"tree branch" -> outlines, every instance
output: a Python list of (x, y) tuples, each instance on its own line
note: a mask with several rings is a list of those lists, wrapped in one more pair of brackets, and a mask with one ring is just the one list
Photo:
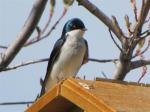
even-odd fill
[(77, 1), (79, 4), (80, 5), (84, 6), (86, 9), (94, 15), (101, 21), (109, 28), (111, 29), (113, 33), (117, 36), (120, 41), (123, 41), (123, 35), (119, 32), (117, 31), (119, 31), (117, 27), (114, 27), (114, 24), (113, 24), (111, 19), (107, 16), (97, 7), (88, 0), (77, 0)]
[(54, 10), (54, 6), (52, 5), (51, 4), (49, 16), (47, 21), (43, 29), (42, 30), (38, 27), (36, 28), (37, 30), (37, 34), (38, 32), (37, 36), (36, 36), (32, 39), (26, 42), (24, 46), (25, 46), (25, 47), (30, 45), (35, 43), (34, 42), (34, 41), (37, 42), (39, 41), (42, 35), (43, 34), (44, 34), (49, 26), (49, 25), (51, 22), (53, 15)]
[(135, 20), (138, 21), (137, 14), (137, 13), (136, 0), (130, 0), (133, 11), (134, 12)]
[(113, 36), (110, 29), (109, 28), (109, 32), (112, 39), (114, 43), (120, 51), (120, 52), (124, 53), (123, 52), (120, 46), (118, 45)]
[(131, 64), (130, 67), (131, 65), (130, 69), (132, 70), (146, 65), (150, 65), (150, 59), (146, 59), (148, 60), (139, 60), (131, 62)]
[(1, 45), (0, 44), (0, 48), (3, 49), (7, 49), (8, 47)]
[[(7, 71), (16, 69), (22, 67), (29, 65), (38, 63), (45, 62), (49, 60), (49, 58), (43, 58), (45, 59), (40, 59), (34, 60), (23, 62), (19, 64), (5, 68), (1, 71)], [(119, 59), (105, 59), (103, 60), (90, 58), (88, 60), (93, 62), (102, 63), (114, 62), (118, 60)]]
[(29, 61), (23, 62), (20, 64), (8, 67), (3, 69), (2, 71), (14, 70), (15, 69), (29, 65), (39, 63), (44, 62), (49, 60), (49, 58), (46, 58), (44, 59), (33, 60)]
[(150, 46), (150, 42), (149, 42), (146, 48), (142, 51), (135, 54), (132, 58), (132, 59), (138, 56), (142, 55), (148, 50)]
[(150, 35), (150, 29), (148, 29), (148, 30), (142, 33), (141, 35), (143, 35), (140, 37), (144, 39)]
[(32, 34), (38, 23), (45, 8), (47, 1), (48, 0), (36, 0), (35, 4), (34, 5), (26, 22), (25, 23), (25, 24), (22, 29), (19, 33), (16, 38), (8, 48), (5, 52), (4, 54), (4, 58), (2, 59), (1, 57), (0, 62), (0, 70), (1, 70), (10, 64), (13, 59), (14, 59), (17, 54), (21, 49), (25, 43), (29, 38), (31, 34)]
[(142, 3), (143, 4), (140, 12), (140, 16), (138, 17), (138, 21), (136, 23), (135, 28), (134, 28), (132, 37), (127, 39), (127, 41), (124, 41), (122, 44), (123, 49), (124, 53), (122, 54), (121, 52), (120, 57), (120, 58), (118, 62), (116, 70), (114, 72), (114, 79), (119, 80), (124, 80), (124, 79), (127, 74), (131, 69), (132, 63), (133, 65), (135, 64), (136, 66), (139, 65), (137, 66), (141, 65), (140, 66), (144, 64), (142, 64), (133, 63), (131, 61), (133, 53), (133, 52), (135, 48), (138, 43), (138, 40), (140, 40), (141, 33), (143, 25), (148, 14), (150, 6), (150, 0), (147, 0), (145, 3), (145, 0), (143, 0)]
[(0, 103), (0, 105), (17, 105), (30, 104), (34, 103), (34, 101), (22, 101), (18, 102), (6, 102)]
[(138, 36), (141, 32), (142, 27), (146, 20), (146, 18), (150, 9), (150, 0), (146, 0), (146, 3), (145, 0), (142, 0), (142, 6), (139, 17), (138, 18), (138, 22), (135, 28), (134, 35), (134, 37)]
[(38, 42), (48, 37), (51, 33), (56, 27), (65, 15), (66, 14), (68, 9), (64, 8), (62, 15), (60, 17), (55, 23), (52, 27), (46, 34), (42, 36), (41, 34), (40, 36), (37, 40), (37, 37), (34, 38), (30, 40), (24, 45), (25, 47)]
[(132, 30), (131, 32), (131, 21), (130, 23), (128, 15), (125, 15), (124, 18), (128, 32), (128, 33), (130, 37), (133, 32)]
[(90, 58), (87, 60), (94, 62), (102, 63), (106, 63), (111, 62), (118, 61), (118, 59), (105, 59), (103, 60)]
[[(52, 18), (52, 14), (50, 14), (50, 15), (47, 22), (42, 30), (38, 27), (36, 27), (37, 32), (37, 36), (36, 36), (30, 40), (25, 43), (23, 47), (26, 47), (36, 43), (48, 37), (56, 27), (66, 14), (68, 10), (67, 8), (64, 8), (62, 15), (60, 17), (54, 24), (49, 31), (45, 34), (43, 34), (47, 31), (46, 30), (48, 27), (50, 23)], [(9, 47), (4, 46), (0, 46), (0, 48), (1, 48), (5, 49)]]

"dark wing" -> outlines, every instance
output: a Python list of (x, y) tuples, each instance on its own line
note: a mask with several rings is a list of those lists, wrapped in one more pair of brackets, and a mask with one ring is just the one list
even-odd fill
[(84, 56), (82, 64), (84, 64), (88, 62), (89, 54), (89, 50), (87, 41), (84, 39), (86, 47), (86, 51)]
[(47, 68), (47, 70), (45, 78), (43, 82), (41, 91), (40, 96), (42, 96), (45, 92), (45, 88), (47, 81), (49, 77), (49, 75), (53, 66), (54, 63), (57, 59), (60, 53), (61, 48), (65, 41), (65, 38), (59, 38), (61, 39), (57, 40), (51, 53)]

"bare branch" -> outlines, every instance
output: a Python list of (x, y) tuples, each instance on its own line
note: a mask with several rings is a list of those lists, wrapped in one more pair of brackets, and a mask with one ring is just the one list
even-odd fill
[(136, 53), (132, 58), (132, 59), (140, 55), (142, 55), (148, 50), (150, 46), (150, 42), (149, 42), (146, 48), (141, 52)]
[[(137, 44), (141, 41), (146, 39), (150, 34), (150, 29), (147, 30), (140, 35), (140, 39), (139, 37), (136, 41)], [(150, 44), (150, 40), (149, 39), (148, 44)]]
[(41, 34), (40, 35), (41, 31), (40, 27), (36, 26), (36, 30), (39, 36), (37, 37), (39, 38)]
[(141, 34), (141, 38), (145, 38), (149, 36), (150, 34), (150, 29), (148, 29), (148, 30), (144, 32)]
[(25, 46), (29, 46), (30, 45), (38, 42), (48, 37), (51, 33), (56, 27), (63, 18), (67, 12), (67, 9), (65, 7), (64, 10), (61, 16), (52, 27), (46, 34), (42, 36), (38, 39), (36, 37), (30, 40), (28, 40), (30, 41), (26, 43)]
[(48, 37), (51, 33), (56, 27), (66, 14), (68, 10), (67, 8), (64, 8), (62, 15), (60, 17), (55, 23), (52, 27), (47, 33), (48, 34), (46, 34), (42, 37), (40, 38), (43, 38)]
[(114, 43), (121, 52), (123, 53), (123, 52), (120, 46), (118, 45), (113, 36), (110, 29), (109, 28), (109, 32), (112, 39)]
[(131, 22), (130, 24), (128, 15), (125, 15), (124, 17), (126, 25), (128, 30), (130, 29), (130, 26)]
[(42, 32), (43, 33), (46, 31), (51, 21), (53, 14), (50, 14), (48, 20), (43, 29)]
[(137, 14), (137, 13), (136, 0), (130, 0), (133, 11), (134, 12), (135, 20), (138, 21)]
[(134, 30), (135, 34), (134, 32), (134, 37), (138, 36), (141, 32), (142, 27), (145, 22), (147, 16), (150, 9), (150, 0), (146, 0), (146, 3), (145, 0), (142, 0), (142, 6), (139, 17), (138, 18), (138, 22), (135, 28), (135, 32)]
[(142, 69), (142, 74), (138, 81), (139, 84), (140, 82), (145, 75), (146, 75), (147, 71), (147, 66), (143, 66)]
[(33, 101), (22, 101), (18, 102), (6, 102), (0, 103), (0, 105), (17, 105), (30, 104), (35, 102)]
[(146, 65), (150, 65), (150, 59), (146, 59), (148, 60), (139, 60), (131, 62), (130, 69), (132, 70), (137, 68), (142, 67)]
[(93, 62), (104, 63), (111, 62), (118, 61), (118, 59), (106, 59), (102, 60), (90, 58), (88, 60)]
[(49, 58), (46, 58), (44, 59), (33, 60), (29, 61), (23, 62), (20, 64), (8, 67), (3, 69), (2, 71), (14, 70), (15, 69), (29, 65), (39, 63), (44, 62), (49, 60)]
[[(41, 30), (38, 26), (36, 27), (37, 35), (38, 36), (34, 37), (34, 40), (39, 40), (41, 35), (42, 35), (42, 31)], [(29, 45), (33, 44), (32, 41), (27, 41), (23, 47), (29, 46)]]
[(38, 23), (45, 8), (47, 1), (48, 0), (36, 0), (35, 4), (34, 5), (26, 22), (25, 23), (25, 24), (20, 32), (17, 36), (16, 38), (8, 48), (5, 52), (4, 55), (5, 56), (3, 60), (1, 58), (0, 61), (0, 70), (1, 70), (10, 64), (13, 59), (14, 59), (17, 54), (21, 49), (25, 43), (29, 38), (31, 34), (32, 34)]
[(112, 16), (112, 22), (117, 32), (121, 35), (123, 35), (123, 33), (119, 25), (115, 16)]
[(86, 9), (94, 15), (101, 21), (109, 28), (111, 29), (113, 33), (117, 36), (120, 41), (123, 41), (122, 35), (119, 31), (118, 33), (118, 28), (117, 30), (115, 26), (114, 28), (114, 24), (113, 24), (111, 19), (107, 16), (97, 7), (88, 0), (77, 0), (77, 1), (79, 4), (80, 5), (84, 6)]
[(26, 47), (30, 45), (34, 44), (48, 37), (51, 33), (56, 27), (66, 14), (67, 13), (67, 9), (65, 7), (64, 10), (61, 16), (60, 17), (48, 32), (44, 35), (43, 35), (46, 31), (51, 21), (53, 14), (51, 13), (47, 22), (42, 31), (39, 27), (36, 27), (37, 33), (38, 33), (36, 37), (35, 35), (35, 37), (24, 44), (24, 47)]
[(1, 45), (0, 44), (0, 48), (3, 49), (7, 49), (9, 47)]
[(107, 79), (109, 78), (107, 76), (103, 71), (101, 72), (104, 78)]
[(130, 23), (128, 15), (125, 15), (124, 19), (125, 19), (126, 26), (128, 30), (129, 34), (129, 37), (133, 32), (132, 30), (131, 32), (130, 26), (131, 28), (131, 23)]
[(36, 42), (38, 42), (42, 39), (40, 39), (42, 35), (43, 34), (44, 34), (48, 27), (51, 21), (53, 14), (49, 14), (49, 16), (48, 20), (45, 25), (43, 29), (42, 30), (38, 27), (36, 28), (38, 33), (37, 36), (36, 36), (32, 39), (25, 43), (24, 47), (34, 44)]
[[(120, 72), (119, 73), (120, 73), (119, 75), (118, 73), (118, 71), (120, 71), (119, 69), (116, 73), (118, 74), (117, 75), (115, 76), (120, 76), (122, 75), (124, 79), (125, 76), (129, 71), (134, 69), (137, 68), (147, 65), (149, 65), (150, 63), (150, 61), (148, 60), (142, 59), (135, 61), (131, 61), (131, 58), (132, 58), (133, 50), (135, 49), (136, 45), (138, 45), (141, 40), (141, 39), (145, 39), (148, 35), (148, 33), (145, 33), (147, 34), (143, 36), (142, 34), (143, 37), (141, 37), (142, 28), (144, 23), (145, 23), (145, 19), (146, 19), (149, 12), (150, 6), (150, 0), (142, 0), (142, 5), (138, 19), (138, 20), (135, 25), (133, 32), (133, 36), (132, 37), (134, 38), (130, 38), (133, 40), (131, 41), (132, 45), (130, 49), (129, 49), (130, 51), (128, 55), (127, 54), (127, 58), (130, 57), (131, 57), (130, 60), (126, 61), (125, 59), (123, 62), (128, 64), (124, 64), (126, 65), (120, 68), (121, 69), (123, 70)], [(143, 53), (150, 47), (148, 46), (145, 50), (140, 53)], [(128, 71), (124, 73), (126, 74), (124, 74), (123, 71)], [(121, 66), (120, 64), (119, 67)], [(123, 55), (122, 57), (124, 57)]]
[[(38, 63), (45, 62), (49, 60), (49, 58), (43, 58), (45, 59), (40, 59), (28, 61), (23, 62), (19, 64), (5, 68), (1, 71), (7, 71), (16, 69), (22, 67), (29, 65)], [(108, 59), (102, 60), (90, 58), (87, 60), (94, 62), (102, 63), (113, 62), (117, 61), (119, 59)]]

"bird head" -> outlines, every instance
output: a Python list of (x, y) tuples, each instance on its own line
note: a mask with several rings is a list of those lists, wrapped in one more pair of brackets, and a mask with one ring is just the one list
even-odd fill
[(70, 20), (65, 24), (65, 25), (63, 29), (62, 35), (64, 35), (70, 32), (83, 33), (87, 30), (85, 27), (84, 23), (78, 18), (74, 18)]

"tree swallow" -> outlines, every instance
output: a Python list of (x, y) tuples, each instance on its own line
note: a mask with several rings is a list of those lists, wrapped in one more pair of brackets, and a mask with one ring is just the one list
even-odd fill
[(84, 23), (79, 19), (77, 18), (73, 18), (67, 22), (63, 28), (63, 29), (61, 37), (57, 40), (51, 53), (50, 58), (48, 63), (47, 72), (44, 80), (42, 84), (41, 94), (40, 96), (44, 94), (47, 91), (53, 86), (59, 82), (60, 80), (65, 79), (71, 76), (73, 76), (75, 77), (81, 66), (81, 65), (85, 64), (88, 60), (88, 46), (87, 42), (83, 37), (84, 34), (86, 30)]

